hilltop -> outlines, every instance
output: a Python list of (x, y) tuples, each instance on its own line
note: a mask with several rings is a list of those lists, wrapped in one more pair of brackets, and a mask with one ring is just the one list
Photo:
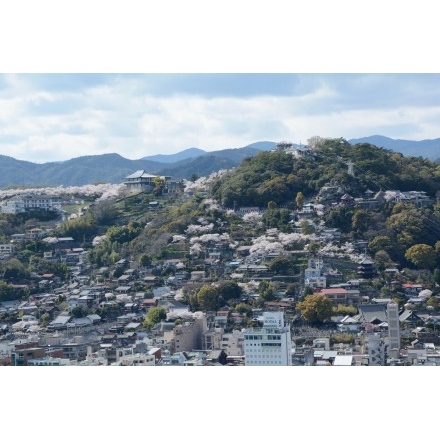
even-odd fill
[[(231, 169), (241, 164), (244, 159), (252, 157), (263, 151), (270, 151), (276, 146), (277, 142), (267, 141), (260, 141), (242, 147), (207, 151), (195, 147), (184, 150), (178, 153), (168, 155), (164, 154), (145, 156), (137, 160), (128, 159), (116, 153), (108, 154), (83, 156), (60, 162), (51, 162), (39, 164), (22, 160), (18, 160), (6, 155), (0, 155), (0, 188), (4, 188), (16, 186), (78, 186), (99, 183), (121, 183), (126, 176), (138, 170), (143, 169), (152, 174), (161, 175), (167, 175), (180, 179), (189, 179), (195, 176), (207, 176), (211, 173), (224, 169)], [(373, 145), (409, 156), (425, 158), (431, 160), (438, 159), (440, 148), (440, 139), (417, 141), (394, 140), (383, 136), (372, 136), (367, 138), (351, 139), (347, 141), (349, 145), (364, 144)], [(293, 144), (293, 148), (301, 148), (301, 145)]]

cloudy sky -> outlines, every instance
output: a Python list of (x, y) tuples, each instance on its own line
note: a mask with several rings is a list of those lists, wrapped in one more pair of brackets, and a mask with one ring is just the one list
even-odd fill
[(378, 134), (398, 139), (422, 140), (440, 137), (440, 74), (161, 74), (9, 74), (0, 75), (0, 153), (18, 159), (41, 163), (64, 160), (79, 156), (117, 153), (129, 159), (137, 159), (156, 154), (171, 154), (196, 146), (207, 151), (241, 147), (257, 141), (288, 141), (306, 143), (311, 136), (355, 138)]
[(24, 1), (6, 4), (2, 11), (0, 73), (0, 154), (38, 163), (65, 160), (80, 156), (113, 153), (132, 159), (158, 154), (172, 154), (194, 146), (209, 151), (230, 148), (239, 148), (258, 141), (305, 143), (311, 136), (355, 138), (378, 134), (398, 139), (420, 140), (440, 138), (440, 70), (435, 66), (437, 14), (430, 4), (418, 9), (403, 3), (396, 12), (395, 4), (372, 0), (363, 8), (347, 0), (317, 0), (294, 6), (291, 1), (273, 0), (270, 5), (260, 0), (252, 3), (224, 0), (219, 8), (204, 0), (153, 2), (144, 3), (131, 0), (110, 0), (102, 10), (101, 4), (82, 0), (60, 2), (54, 0)]

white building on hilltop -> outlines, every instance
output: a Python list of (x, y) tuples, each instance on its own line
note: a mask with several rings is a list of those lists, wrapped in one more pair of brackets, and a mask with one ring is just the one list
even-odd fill
[(247, 328), (244, 332), (244, 344), (245, 366), (292, 366), (292, 347), (290, 330), (290, 326), (284, 323), (284, 316), (282, 312), (264, 312), (262, 318), (262, 326)]

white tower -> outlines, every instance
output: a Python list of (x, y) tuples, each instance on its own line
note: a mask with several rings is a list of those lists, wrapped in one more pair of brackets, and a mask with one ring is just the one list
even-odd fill
[(389, 357), (395, 358), (399, 358), (400, 348), (400, 336), (399, 315), (398, 304), (392, 301), (387, 304), (388, 324), (389, 347), (388, 352)]

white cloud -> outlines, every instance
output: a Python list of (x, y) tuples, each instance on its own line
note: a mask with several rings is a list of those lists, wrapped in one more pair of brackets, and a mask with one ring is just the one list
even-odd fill
[(60, 77), (56, 75), (9, 75), (3, 75), (0, 90), (0, 153), (17, 159), (41, 162), (65, 160), (80, 156), (118, 153), (130, 160), (156, 154), (172, 154), (191, 147), (198, 147), (207, 151), (242, 147), (253, 142), (264, 140), (278, 141), (283, 140), (305, 143), (311, 136), (355, 138), (379, 134), (395, 138), (417, 140), (440, 137), (437, 124), (440, 112), (440, 75), (350, 75), (346, 74), (316, 75), (122, 75), (72, 75)]

